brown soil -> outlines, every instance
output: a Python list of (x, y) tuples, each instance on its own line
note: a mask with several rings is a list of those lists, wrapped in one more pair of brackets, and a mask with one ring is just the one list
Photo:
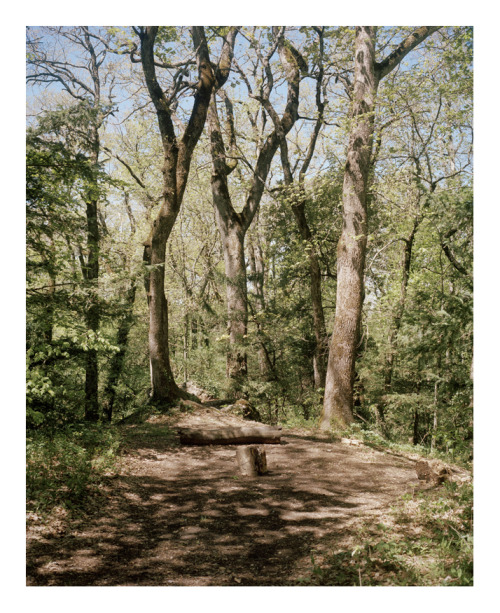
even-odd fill
[(337, 548), (362, 525), (373, 525), (383, 520), (390, 507), (401, 495), (419, 486), (413, 460), (379, 452), (364, 446), (352, 446), (333, 441), (326, 435), (298, 429), (284, 429), (281, 445), (265, 445), (269, 473), (256, 479), (239, 475), (234, 446), (187, 447), (179, 445), (175, 432), (154, 436), (154, 424), (163, 433), (166, 427), (206, 425), (241, 424), (240, 418), (213, 409), (200, 409), (188, 414), (177, 411), (172, 415), (151, 418), (146, 426), (125, 425), (127, 447), (118, 476), (105, 485), (105, 495), (84, 519), (65, 522), (61, 519), (44, 527), (34, 522), (28, 529), (27, 562), (27, 585), (68, 585), (72, 586), (139, 585), (223, 586), (230, 585), (292, 585), (311, 568), (311, 551), (319, 561), (324, 554)]

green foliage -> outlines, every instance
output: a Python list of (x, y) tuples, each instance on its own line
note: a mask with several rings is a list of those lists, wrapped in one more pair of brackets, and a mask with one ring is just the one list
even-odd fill
[(49, 513), (56, 505), (72, 511), (83, 510), (89, 496), (98, 494), (100, 485), (114, 473), (120, 441), (119, 435), (115, 429), (75, 424), (69, 427), (52, 431), (43, 430), (36, 432), (31, 432), (27, 439), (26, 446), (27, 462), (26, 466), (27, 510), (39, 513)]
[[(99, 258), (108, 270), (116, 269), (114, 280), (116, 294), (103, 291), (105, 272), (99, 284), (86, 282), (84, 273), (87, 241), (86, 202), (97, 198), (102, 211), (111, 189), (123, 185), (120, 181), (112, 180), (100, 164), (93, 163), (89, 126), (99, 124), (108, 109), (92, 107), (84, 102), (40, 115), (37, 125), (27, 131), (27, 217), (27, 424), (29, 428), (68, 423), (81, 418), (83, 409), (83, 385), (86, 353), (96, 350), (101, 361), (108, 361), (119, 351), (114, 327), (106, 322), (107, 317), (119, 320), (129, 308), (128, 302), (121, 297), (127, 294), (131, 274), (124, 281), (123, 258), (111, 241), (107, 241), (108, 251)], [(86, 320), (89, 304), (97, 304), (101, 315), (101, 329), (97, 332), (88, 329)], [(105, 371), (101, 371), (101, 390), (104, 386)], [(106, 236), (106, 227), (99, 230)]]
[(351, 546), (326, 555), (322, 563), (318, 563), (313, 552), (311, 556), (312, 567), (308, 575), (299, 579), (300, 585), (361, 586), (468, 586), (473, 584), (472, 515), (472, 486), (467, 483), (459, 484), (451, 482), (436, 490), (430, 490), (407, 495), (392, 509), (390, 523), (380, 523), (373, 527), (360, 529), (350, 538)]
[[(249, 363), (253, 373), (259, 369), (256, 358), (263, 342), (273, 363), (273, 372), (268, 374), (273, 381), (273, 385), (266, 390), (267, 399), (263, 399), (268, 414), (278, 410), (269, 407), (289, 407), (281, 419), (288, 419), (295, 415), (307, 420), (318, 413), (321, 401), (314, 390), (312, 356), (314, 352), (315, 340), (313, 325), (309, 275), (309, 254), (311, 243), (303, 240), (295, 222), (291, 208), (303, 192), (300, 188), (280, 188), (277, 198), (261, 211), (262, 226), (265, 230), (261, 237), (265, 272), (264, 277), (265, 309), (260, 309), (254, 287), (255, 280), (249, 276), (252, 285), (249, 297), (251, 304), (252, 321), (262, 331), (260, 335), (254, 332), (255, 327), (250, 327), (249, 340), (252, 350)], [(322, 287), (325, 316), (329, 326), (335, 297), (336, 242), (341, 231), (340, 201), (340, 176), (334, 173), (334, 180), (330, 174), (318, 178), (305, 185), (305, 213), (312, 236), (312, 242), (324, 274)]]
[[(384, 435), (391, 445), (406, 445), (416, 430), (417, 448), (468, 461), (472, 451), (472, 194), (469, 163), (472, 98), (472, 28), (448, 26), (427, 41), (381, 83), (375, 117), (377, 156), (367, 200), (369, 220), (364, 309), (357, 363), (355, 418), (363, 422), (364, 437)], [(27, 131), (27, 422), (30, 429), (62, 426), (82, 418), (85, 360), (88, 350), (98, 351), (101, 402), (117, 352), (124, 350), (120, 376), (113, 384), (115, 416), (119, 419), (147, 403), (149, 382), (147, 302), (142, 287), (142, 245), (161, 204), (161, 136), (135, 92), (135, 76), (126, 83), (130, 70), (141, 69), (126, 56), (140, 43), (133, 28), (112, 27), (98, 31), (125, 55), (114, 66), (130, 98), (123, 110), (116, 105), (122, 132), (112, 131), (105, 121), (112, 109), (109, 105), (95, 106), (82, 100), (70, 105), (50, 102), (51, 113), (36, 112), (37, 122)], [(244, 390), (266, 421), (311, 426), (321, 410), (322, 390), (314, 390), (312, 358), (315, 345), (309, 283), (309, 255), (313, 247), (319, 258), (327, 333), (332, 333), (336, 299), (336, 248), (341, 229), (345, 136), (349, 118), (345, 86), (352, 72), (354, 27), (324, 27), (324, 72), (334, 75), (325, 86), (325, 121), (303, 187), (284, 188), (276, 155), (267, 192), (246, 240), (247, 257), (251, 240), (262, 249), (264, 302), (258, 294), (258, 278), (248, 269), (249, 331), (240, 348), (247, 353), (249, 374)], [(211, 202), (209, 140), (202, 138), (196, 152), (181, 211), (169, 239), (165, 264), (171, 360), (176, 381), (192, 380), (218, 398), (226, 394), (227, 319), (222, 251)], [(229, 82), (239, 149), (237, 167), (229, 176), (229, 190), (238, 211), (243, 206), (252, 177), (247, 167), (262, 143), (256, 135), (261, 122), (267, 135), (271, 125), (256, 98), (249, 98), (240, 72), (233, 72)], [(301, 81), (300, 118), (288, 139), (289, 152), (300, 170), (317, 112), (314, 83), (307, 77)], [(85, 283), (81, 262), (88, 256), (85, 206), (88, 198), (99, 198), (100, 258), (99, 283)], [(155, 57), (164, 62), (186, 61), (194, 54), (188, 28), (161, 26), (156, 40)], [(275, 41), (271, 28), (244, 27), (235, 51), (243, 70), (273, 49)], [(306, 26), (287, 29), (287, 35), (306, 61), (311, 77), (319, 72), (320, 52), (318, 30)], [(181, 93), (172, 105), (181, 121), (190, 110), (186, 100), (191, 90), (169, 80), (174, 74), (157, 68), (161, 86)], [(379, 28), (378, 41), (379, 59), (394, 50), (411, 27)], [(129, 168), (110, 157), (104, 164), (93, 164), (93, 129), (99, 129), (100, 142), (121, 156)], [(404, 248), (417, 219), (404, 306), (400, 311)], [(278, 54), (269, 57), (275, 83), (270, 99), (277, 112), (284, 103)], [(305, 213), (313, 239), (304, 241), (295, 223), (292, 207), (305, 195)], [(96, 335), (87, 333), (86, 312), (91, 302), (100, 308), (100, 332)], [(205, 29), (214, 59), (227, 28), (216, 26)], [(257, 93), (268, 77), (257, 70), (253, 87)], [(131, 323), (126, 341), (116, 338), (123, 321)], [(391, 386), (386, 386), (388, 355), (394, 355)], [(134, 282), (138, 289), (134, 305), (126, 299)], [(264, 345), (270, 362), (264, 369), (261, 351)], [(221, 104), (223, 132), (228, 113)]]
[[(401, 217), (390, 205), (387, 211), (383, 200), (377, 201), (377, 223), (383, 242), (373, 248), (378, 255), (377, 264), (368, 271), (373, 282), (365, 314), (366, 328), (371, 334), (366, 340), (358, 367), (364, 407), (375, 421), (377, 412), (383, 410), (386, 434), (395, 441), (406, 442), (417, 432), (417, 442), (427, 447), (433, 445), (439, 450), (462, 460), (470, 459), (472, 448), (472, 382), (471, 377), (472, 347), (472, 194), (469, 186), (457, 184), (453, 179), (446, 189), (437, 189), (429, 200), (421, 185), (419, 198), (425, 197), (426, 207), (415, 210), (411, 198), (407, 205), (408, 213)], [(406, 247), (404, 240), (390, 241), (388, 237), (409, 237), (412, 221), (420, 214), (414, 237), (403, 311), (399, 312), (402, 298), (402, 256)], [(389, 356), (392, 350), (395, 355), (390, 389), (385, 388)], [(443, 245), (447, 246), (460, 271), (446, 255)], [(400, 177), (406, 184), (409, 178)]]

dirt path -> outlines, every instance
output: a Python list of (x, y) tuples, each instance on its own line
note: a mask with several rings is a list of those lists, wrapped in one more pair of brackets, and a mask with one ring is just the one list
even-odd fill
[[(311, 567), (310, 552), (332, 551), (361, 523), (379, 522), (398, 497), (418, 485), (413, 462), (361, 447), (349, 446), (306, 431), (285, 430), (281, 445), (265, 445), (270, 474), (254, 479), (240, 477), (233, 446), (181, 447), (173, 434), (165, 434), (165, 426), (206, 424), (241, 423), (238, 418), (209, 410), (187, 415), (180, 413), (150, 421), (146, 434), (143, 426), (127, 426), (128, 445), (120, 475), (107, 484), (105, 502), (83, 521), (75, 522), (61, 534), (28, 532), (27, 585), (212, 585), (291, 585)], [(160, 435), (154, 436), (155, 425)]]

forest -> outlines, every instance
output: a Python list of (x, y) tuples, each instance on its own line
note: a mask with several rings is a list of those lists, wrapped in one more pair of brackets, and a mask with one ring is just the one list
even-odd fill
[[(26, 28), (26, 425), (29, 585), (472, 585), (473, 335), (473, 27), (198, 26), (66, 27)], [(241, 427), (281, 433), (284, 444), (264, 444), (270, 473), (249, 481), (228, 469), (236, 445), (184, 446), (176, 436), (184, 426), (201, 430)], [(104, 499), (118, 503), (110, 513), (140, 524), (141, 544), (126, 544), (130, 535), (117, 527), (107, 551), (83, 530), (104, 517)], [(328, 522), (352, 504), (355, 522), (346, 509), (341, 537)], [(256, 529), (262, 536), (261, 548), (239, 550)], [(218, 534), (232, 540), (236, 553), (218, 549)], [(220, 518), (219, 508), (233, 509), (241, 525)], [(172, 533), (169, 552), (158, 553), (164, 531)], [(159, 518), (167, 500), (178, 509), (168, 520)], [(120, 506), (133, 492), (148, 505)], [(358, 519), (371, 505), (377, 510), (377, 521)], [(156, 553), (167, 569), (159, 573), (149, 566)], [(138, 478), (153, 459), (158, 462), (141, 485)], [(340, 487), (343, 492), (334, 502), (323, 492)], [(298, 507), (312, 511), (310, 517), (297, 520)], [(213, 543), (212, 559), (197, 545)], [(77, 539), (70, 563), (61, 563)], [(93, 550), (79, 565), (79, 550)], [(105, 573), (99, 565), (108, 555)]]

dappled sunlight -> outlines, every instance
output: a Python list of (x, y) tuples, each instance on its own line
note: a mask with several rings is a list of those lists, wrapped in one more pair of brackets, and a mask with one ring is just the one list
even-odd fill
[(29, 585), (76, 585), (274, 585), (285, 584), (309, 563), (312, 549), (340, 538), (363, 516), (375, 515), (418, 483), (411, 462), (392, 465), (381, 453), (365, 448), (353, 448), (330, 441), (317, 441), (314, 447), (307, 438), (285, 433), (282, 445), (266, 445), (269, 473), (257, 479), (240, 476), (233, 446), (163, 448), (162, 453), (142, 444), (138, 449), (130, 447), (124, 461), (125, 471), (107, 485), (107, 501), (88, 521), (76, 526), (61, 538), (30, 543), (28, 559)]

